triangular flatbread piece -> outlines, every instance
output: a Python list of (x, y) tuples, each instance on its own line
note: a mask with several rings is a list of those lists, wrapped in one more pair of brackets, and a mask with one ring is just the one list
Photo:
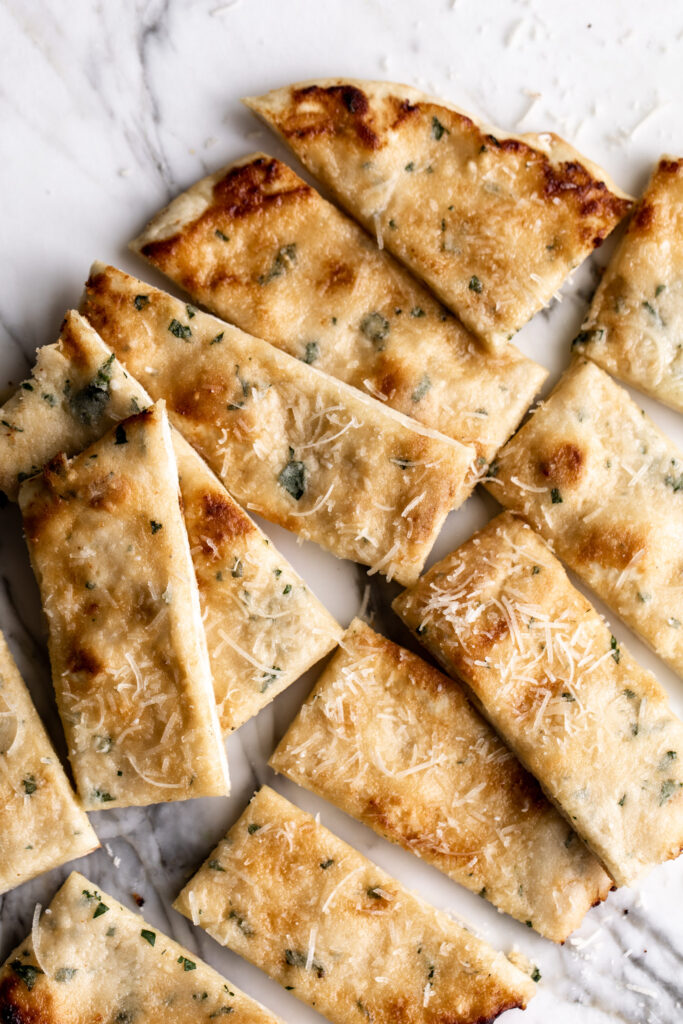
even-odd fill
[(586, 355), (616, 377), (678, 410), (683, 411), (683, 214), (683, 159), (665, 156), (661, 158), (630, 220), (628, 230), (604, 274), (580, 333), (574, 341), (575, 350)]
[(76, 871), (70, 875), (41, 917), (38, 905), (32, 932), (15, 950), (0, 969), (0, 1020), (13, 1024), (24, 1022), (106, 1022), (110, 1024), (196, 1024), (200, 1021), (229, 1019), (230, 1024), (283, 1024), (282, 1020), (245, 994), (201, 960), (106, 893)]
[(229, 793), (227, 763), (217, 716), (197, 588), (186, 531), (179, 507), (178, 477), (170, 430), (163, 403), (123, 421), (70, 463), (63, 455), (55, 457), (39, 475), (21, 485), (19, 497), (29, 549), (47, 617), (53, 680), (79, 794), (88, 809), (147, 804)]
[(439, 431), (476, 449), (479, 472), (516, 428), (547, 373), (510, 345), (497, 354), (487, 352), (433, 296), (430, 292), (348, 217), (334, 207), (284, 163), (258, 153), (199, 181), (156, 216), (131, 246), (189, 292), (194, 300), (224, 319)]
[(535, 993), (535, 984), (500, 952), (409, 892), (402, 885), (307, 814), (268, 787), (263, 787), (209, 858), (180, 894), (174, 906), (218, 941), (248, 959), (336, 1024), (346, 1024), (354, 1019), (374, 1021), (418, 1021), (475, 1024), (493, 1020), (506, 1009), (525, 1006)]
[(404, 85), (339, 79), (299, 83), (244, 102), (278, 132), (303, 163), (367, 229), (429, 285), (469, 328), (491, 347), (502, 345), (550, 300), (572, 270), (601, 243), (629, 209), (630, 200), (605, 173), (566, 142), (551, 133), (516, 136), (483, 125), (454, 106)]
[(0, 632), (0, 894), (43, 872), (91, 852), (99, 846), (98, 840), (71, 788), (3, 636)]
[[(184, 516), (197, 581), (220, 720), (225, 732), (239, 727), (335, 646), (342, 630), (292, 567), (232, 497), (192, 447), (173, 429), (173, 444), (178, 468)], [(96, 440), (119, 421), (153, 403), (142, 387), (122, 366), (85, 319), (72, 310), (66, 316), (57, 344), (40, 347), (32, 374), (0, 410), (0, 418), (10, 419), (15, 429), (0, 431), (0, 487), (14, 499), (21, 480), (37, 471), (60, 451), (71, 457)]]

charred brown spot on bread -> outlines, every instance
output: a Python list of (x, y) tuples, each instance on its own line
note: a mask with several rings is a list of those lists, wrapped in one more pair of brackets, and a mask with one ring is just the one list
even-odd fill
[(341, 135), (351, 132), (356, 136), (361, 145), (372, 151), (380, 147), (379, 138), (369, 123), (370, 107), (366, 94), (356, 86), (347, 84), (324, 88), (314, 85), (292, 91), (292, 100), (295, 107), (303, 101), (317, 100), (318, 109), (314, 111), (296, 111), (279, 126), (285, 136), (291, 136), (301, 139), (323, 135)]
[(90, 276), (86, 284), (85, 293), (80, 306), (80, 312), (109, 345), (116, 348), (117, 353), (129, 351), (131, 346), (125, 334), (121, 335), (121, 322), (125, 323), (125, 314), (130, 303), (130, 297), (111, 286), (107, 277), (107, 273), (105, 271)]
[(172, 406), (175, 412), (189, 419), (195, 419), (200, 422), (204, 421), (211, 410), (223, 412), (227, 387), (225, 380), (221, 377), (204, 375), (195, 381), (183, 387), (173, 399)]
[(297, 199), (307, 198), (313, 195), (313, 189), (300, 179), (285, 165), (276, 159), (260, 157), (248, 164), (231, 168), (214, 186), (213, 191), (214, 203), (200, 219), (204, 221), (209, 213), (213, 221), (219, 211), (233, 218), (246, 217), (271, 206), (280, 207)]
[(603, 566), (622, 570), (630, 564), (636, 555), (647, 547), (647, 537), (626, 524), (614, 523), (608, 528), (593, 527), (578, 548), (578, 557), (581, 562), (596, 562)]
[(76, 367), (81, 369), (89, 367), (90, 363), (77, 332), (74, 330), (73, 319), (70, 317), (66, 317), (62, 324), (59, 341), (59, 346), (65, 358)]
[(202, 506), (203, 516), (196, 525), (196, 531), (204, 554), (210, 554), (219, 557), (216, 546), (221, 544), (226, 540), (236, 538), (251, 532), (253, 527), (250, 521), (237, 505), (224, 496), (216, 492), (206, 492), (202, 497)]
[(420, 108), (419, 104), (412, 104), (407, 100), (398, 100), (398, 98), (393, 98), (395, 106), (395, 115), (390, 128), (394, 129), (398, 128), (404, 121), (409, 119), (420, 112)]
[(95, 676), (101, 671), (103, 666), (97, 657), (94, 652), (82, 646), (74, 645), (67, 659), (66, 664), (68, 671), (72, 673), (84, 673), (88, 675)]
[(638, 206), (632, 221), (633, 227), (635, 229), (646, 231), (651, 227), (654, 220), (655, 213), (655, 209), (654, 205), (646, 200), (642, 200)]
[[(572, 202), (577, 208), (579, 215), (592, 222), (579, 230), (581, 235), (586, 238), (593, 234), (592, 242), (594, 246), (599, 245), (614, 224), (626, 214), (631, 206), (630, 200), (618, 196), (610, 191), (605, 182), (595, 179), (585, 167), (577, 161), (567, 161), (555, 166), (546, 157), (543, 162), (544, 190), (545, 197), (551, 201), (557, 198)], [(605, 224), (596, 230), (596, 222)]]
[(339, 288), (346, 288), (351, 287), (356, 277), (356, 272), (353, 266), (339, 260), (331, 260), (326, 262), (323, 266), (321, 273), (315, 285), (323, 291), (333, 291)]
[(126, 503), (129, 497), (131, 488), (129, 482), (125, 477), (112, 474), (105, 474), (91, 480), (84, 488), (83, 495), (86, 502), (92, 508), (113, 512)]
[(36, 989), (32, 992), (28, 992), (23, 982), (15, 976), (8, 976), (0, 984), (0, 1024), (48, 1024), (55, 1019), (54, 1012), (49, 1005), (51, 1001), (44, 988)]
[(681, 168), (682, 164), (682, 160), (674, 160), (662, 159), (658, 166), (658, 170), (662, 172), (676, 174)]
[(584, 454), (578, 446), (571, 442), (564, 442), (556, 447), (547, 457), (539, 461), (539, 469), (544, 477), (559, 484), (573, 484), (577, 482), (581, 475), (585, 459)]

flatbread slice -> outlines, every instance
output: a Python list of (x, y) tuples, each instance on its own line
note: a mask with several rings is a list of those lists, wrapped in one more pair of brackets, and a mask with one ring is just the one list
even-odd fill
[(470, 330), (492, 348), (501, 346), (552, 298), (571, 271), (602, 242), (630, 208), (630, 198), (617, 188), (605, 172), (553, 133), (513, 135), (480, 123), (456, 107), (401, 84), (337, 79), (326, 79), (291, 85), (244, 102), (284, 139), (299, 159), (384, 246), (421, 277)]
[(500, 954), (442, 913), (424, 903), (355, 850), (268, 787), (262, 788), (216, 850), (179, 896), (174, 906), (215, 938), (249, 960), (336, 1024), (355, 1019), (446, 1021), (457, 1024), (491, 1021), (506, 1009), (525, 1006), (536, 990), (532, 981)]
[(553, 547), (557, 554), (664, 660), (683, 675), (683, 590), (680, 585), (683, 568), (683, 455), (605, 372), (586, 359), (579, 359), (563, 375), (552, 393), (498, 455), (484, 484), (503, 506), (522, 514)]
[(124, 421), (70, 462), (62, 455), (52, 460), (39, 476), (23, 483), (19, 496), (25, 532), (48, 623), (53, 680), (79, 794), (88, 810), (146, 804), (229, 793), (227, 762), (217, 716), (196, 581), (178, 498), (178, 478), (169, 425), (162, 402)]
[[(290, 565), (231, 496), (189, 444), (173, 429), (173, 446), (178, 467), (185, 525), (189, 536), (221, 725), (225, 732), (239, 727), (333, 648), (342, 630)], [(120, 420), (153, 404), (144, 389), (129, 375), (85, 319), (72, 310), (66, 316), (57, 345), (40, 347), (33, 374), (1, 410), (0, 416), (13, 420), (14, 431), (0, 432), (0, 484), (15, 499), (19, 482), (38, 470), (61, 450), (69, 456), (79, 453)]]
[(270, 767), (332, 802), (379, 833), (407, 849), (547, 937), (561, 943), (577, 927), (590, 907), (606, 897), (613, 882), (541, 793), (537, 784), (466, 698), (460, 685), (405, 649), (395, 645), (356, 618), (270, 760)]
[(530, 526), (509, 513), (501, 514), (396, 599), (393, 606), (445, 669), (464, 679), (485, 714), (620, 885), (630, 885), (656, 865), (679, 854), (683, 848), (683, 725), (670, 710), (666, 695), (653, 675), (640, 667), (585, 597), (571, 585), (560, 563)]
[(574, 343), (576, 351), (586, 355), (618, 378), (678, 410), (683, 411), (683, 217), (683, 159), (664, 156), (660, 160), (642, 197), (635, 208), (626, 234), (606, 270), (581, 330)]
[(281, 161), (256, 153), (198, 182), (154, 218), (132, 246), (191, 294), (192, 299), (226, 320), (435, 429), (475, 449), (481, 466), (490, 459), (516, 428), (548, 373), (509, 345), (500, 354), (486, 353), (473, 336), (413, 277), (354, 222), (329, 203)]
[(19, 945), (0, 969), (0, 1020), (18, 1024), (31, 1021), (52, 1024), (71, 1022), (107, 1022), (146, 1024), (195, 1024), (229, 1016), (231, 1024), (283, 1024), (279, 1018), (245, 994), (201, 960), (122, 905), (76, 871), (69, 876), (41, 917), (38, 904), (32, 934)]
[(405, 583), (416, 579), (448, 511), (465, 500), (473, 484), (468, 471), (474, 459), (474, 451), (419, 424), (270, 345), (112, 268), (97, 265), (92, 270), (81, 310), (152, 397), (165, 397), (172, 421), (220, 477), (238, 501), (303, 538), (314, 540), (335, 554), (359, 562)]
[(99, 842), (80, 804), (74, 795), (3, 636), (0, 631), (0, 894), (44, 872), (98, 849)]

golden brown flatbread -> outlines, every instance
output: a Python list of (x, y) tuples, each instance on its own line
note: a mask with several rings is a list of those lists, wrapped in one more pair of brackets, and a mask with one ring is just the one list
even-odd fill
[(357, 1018), (378, 1021), (402, 1020), (464, 1024), (493, 1020), (506, 1009), (525, 1006), (535, 991), (534, 983), (501, 954), (443, 914), (418, 899), (370, 861), (268, 787), (263, 787), (206, 863), (180, 894), (174, 906), (219, 941), (248, 959), (337, 1024)]
[(683, 160), (665, 156), (661, 158), (642, 197), (634, 210), (627, 232), (604, 274), (580, 333), (574, 341), (575, 351), (586, 355), (618, 378), (678, 410), (683, 411)]
[(163, 402), (122, 422), (69, 463), (63, 455), (51, 460), (40, 475), (23, 483), (19, 495), (26, 536), (47, 619), (53, 680), (79, 795), (88, 809), (147, 804), (229, 793), (228, 769), (216, 709), (196, 580), (179, 503), (177, 466)]
[(99, 842), (80, 804), (76, 799), (10, 652), (4, 637), (0, 631), (0, 894), (43, 872), (98, 849)]
[(498, 354), (488, 353), (430, 293), (366, 233), (279, 160), (257, 153), (197, 182), (154, 218), (131, 246), (189, 292), (194, 300), (224, 319), (386, 403), (393, 408), (475, 449), (480, 471), (515, 429), (548, 374), (511, 345)]
[[(221, 724), (225, 731), (236, 729), (334, 647), (341, 629), (302, 580), (179, 433), (173, 429), (173, 445), (179, 473), (185, 525), (189, 535)], [(84, 449), (119, 421), (153, 403), (145, 391), (123, 367), (84, 318), (72, 310), (66, 316), (58, 343), (38, 349), (35, 370), (0, 412), (14, 423), (14, 431), (0, 432), (0, 483), (14, 499), (20, 481), (36, 472), (60, 451), (71, 457)]]
[(563, 375), (554, 390), (493, 461), (485, 486), (503, 506), (524, 515), (560, 556), (654, 651), (683, 675), (683, 455), (614, 381), (594, 364), (580, 357)]
[(229, 1016), (231, 1024), (284, 1024), (278, 1017), (247, 996), (201, 960), (122, 905), (83, 876), (75, 872), (70, 875), (41, 917), (38, 905), (32, 933), (11, 955), (0, 970), (0, 1019), (11, 1024), (100, 1024), (160, 1024), (196, 1024)]
[(630, 885), (657, 864), (677, 856), (683, 848), (683, 725), (669, 709), (667, 696), (653, 675), (639, 666), (585, 597), (571, 585), (560, 563), (539, 536), (519, 518), (504, 512), (441, 562), (394, 602), (395, 609), (445, 668), (463, 679), (491, 722), (620, 885)]
[(462, 502), (471, 490), (470, 468), (474, 451), (425, 427), (266, 343), (206, 314), (111, 267), (94, 266), (81, 309), (126, 367), (154, 398), (165, 397), (173, 423), (209, 463), (237, 500), (266, 518), (324, 546), (338, 556), (355, 560), (402, 582), (415, 581), (448, 511)]
[(571, 271), (602, 242), (630, 208), (630, 198), (617, 188), (605, 172), (553, 133), (513, 135), (482, 125), (456, 107), (401, 84), (337, 79), (323, 79), (289, 86), (245, 101), (292, 149), (298, 158), (371, 233), (429, 285), (471, 331), (493, 348), (503, 345), (532, 315), (549, 302)]
[(390, 642), (356, 618), (342, 638), (340, 646), (272, 756), (269, 764), (287, 777), (321, 795), (389, 839), (396, 842), (547, 937), (561, 942), (578, 926), (589, 908), (605, 897), (612, 886), (611, 879), (541, 793), (536, 782), (465, 697), (461, 686), (410, 652)]

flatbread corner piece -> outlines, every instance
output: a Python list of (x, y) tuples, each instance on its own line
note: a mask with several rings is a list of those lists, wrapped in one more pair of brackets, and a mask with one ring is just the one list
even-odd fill
[(78, 873), (73, 871), (56, 894), (45, 912), (38, 905), (31, 934), (12, 952), (0, 970), (0, 1020), (20, 1024), (27, 1022), (135, 1022), (139, 1024), (196, 1024), (229, 1017), (231, 1024), (283, 1024), (280, 1018), (249, 997), (205, 963)]
[(373, 235), (377, 234), (389, 250), (420, 276), (469, 329), (493, 349), (502, 345), (552, 298), (571, 271), (603, 241), (631, 207), (630, 197), (617, 188), (605, 172), (553, 133), (512, 135), (480, 123), (456, 107), (398, 83), (327, 79), (291, 85), (244, 102), (284, 139), (299, 159)]
[(170, 430), (163, 402), (119, 423), (100, 440), (69, 462), (63, 455), (55, 457), (38, 476), (23, 483), (19, 495), (26, 537), (47, 618), (53, 679), (78, 791), (88, 810), (143, 804), (229, 793), (227, 763), (217, 715), (197, 587), (186, 532), (179, 505), (178, 477)]
[(417, 578), (448, 512), (465, 500), (474, 485), (471, 471), (475, 451), (428, 428), (267, 343), (111, 267), (96, 270), (87, 283), (82, 311), (129, 371), (153, 398), (165, 398), (173, 423), (200, 454), (241, 504), (306, 539), (314, 540), (339, 557), (351, 559), (406, 584)]
[(193, 301), (225, 320), (374, 397), (423, 424), (476, 449), (479, 473), (516, 428), (548, 373), (509, 344), (498, 353), (487, 352), (432, 294), (353, 220), (324, 198), (283, 162), (259, 152), (231, 164), (190, 187), (154, 217), (131, 246), (189, 293)]
[(338, 648), (268, 763), (278, 772), (327, 799), (386, 838), (397, 843), (553, 941), (563, 942), (593, 905), (605, 898), (613, 881), (544, 796), (537, 784), (466, 697), (462, 686), (410, 652), (379, 635), (357, 618), (345, 633)]
[(607, 623), (568, 579), (565, 571), (543, 540), (522, 519), (506, 512), (494, 519), (396, 600), (393, 606), (439, 662), (466, 682), (478, 705), (619, 885), (631, 885), (660, 862), (677, 857), (683, 848), (683, 724), (670, 710), (666, 694), (652, 674), (641, 667), (613, 635)]
[(646, 189), (633, 211), (627, 231), (602, 278), (585, 321), (574, 343), (574, 351), (586, 355), (616, 377), (679, 411), (683, 411), (683, 260), (683, 159), (663, 155), (656, 166)]
[(174, 906), (219, 942), (248, 959), (336, 1024), (345, 1024), (352, 1019), (448, 1021), (453, 1024), (493, 1021), (503, 1010), (525, 1006), (536, 990), (534, 983), (501, 954), (445, 915), (424, 903), (353, 848), (268, 787), (262, 788), (198, 873), (181, 892)]
[(99, 847), (98, 839), (73, 792), (30, 697), (4, 637), (0, 631), (0, 894), (42, 873), (93, 851)]
[(495, 458), (484, 485), (502, 505), (525, 516), (561, 558), (670, 666), (683, 675), (683, 591), (679, 585), (683, 568), (683, 455), (607, 373), (583, 357), (578, 357), (547, 398)]

